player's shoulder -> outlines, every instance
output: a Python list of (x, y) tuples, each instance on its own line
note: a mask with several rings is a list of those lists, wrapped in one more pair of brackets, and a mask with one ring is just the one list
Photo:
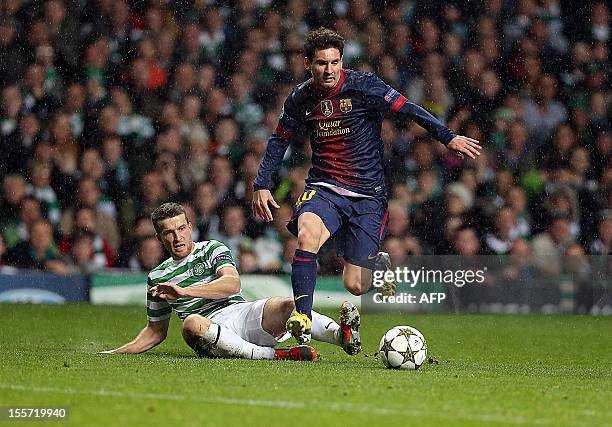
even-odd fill
[(358, 71), (349, 69), (345, 69), (345, 85), (348, 85), (355, 89), (360, 90), (366, 90), (366, 91), (374, 86), (384, 83), (380, 77), (374, 73), (370, 72)]
[(199, 245), (194, 252), (198, 254), (206, 257), (210, 257), (220, 249), (223, 250), (228, 250), (228, 247), (222, 242), (218, 240), (212, 239), (200, 242), (198, 241)]
[(148, 278), (153, 280), (163, 274), (163, 273), (167, 268), (171, 267), (173, 262), (173, 258), (169, 257), (157, 266), (151, 270), (150, 271), (148, 275)]
[(352, 90), (362, 94), (368, 97), (383, 98), (387, 101), (400, 93), (384, 82), (376, 73), (351, 70), (350, 74), (345, 72), (345, 79), (347, 83), (345, 90)]
[(293, 88), (287, 99), (288, 101), (298, 103), (302, 101), (306, 97), (310, 95), (312, 86), (312, 78), (307, 80), (293, 87)]

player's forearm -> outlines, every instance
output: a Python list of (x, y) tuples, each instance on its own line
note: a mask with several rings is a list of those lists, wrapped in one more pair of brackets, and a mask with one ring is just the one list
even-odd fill
[(185, 296), (197, 298), (220, 299), (233, 295), (240, 291), (240, 280), (238, 276), (225, 275), (205, 284), (184, 288)]
[(446, 145), (456, 136), (455, 134), (424, 108), (416, 104), (407, 101), (399, 110), (399, 112), (407, 115), (418, 124), (424, 128), (437, 140)]
[(145, 352), (149, 350), (164, 341), (165, 337), (165, 334), (154, 330), (147, 326), (141, 331), (135, 339), (111, 351), (111, 353), (118, 354), (136, 354)]
[(255, 191), (263, 189), (269, 189), (273, 174), (279, 169), (285, 153), (289, 145), (289, 140), (282, 138), (275, 133), (270, 138), (268, 142), (266, 152), (260, 164), (256, 178), (254, 182), (254, 187)]

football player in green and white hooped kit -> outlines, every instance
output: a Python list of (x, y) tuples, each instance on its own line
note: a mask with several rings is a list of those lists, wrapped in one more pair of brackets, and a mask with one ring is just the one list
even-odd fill
[[(274, 349), (277, 343), (287, 338), (285, 324), (294, 309), (293, 299), (289, 297), (273, 297), (250, 302), (245, 301), (241, 293), (240, 278), (231, 252), (225, 244), (215, 240), (195, 242), (191, 238), (192, 226), (182, 206), (176, 203), (165, 203), (154, 210), (151, 216), (158, 238), (171, 256), (148, 274), (147, 307), (148, 323), (133, 340), (113, 350), (101, 351), (100, 354), (130, 353), (142, 353), (163, 342), (167, 335), (172, 309), (182, 321), (182, 334), (185, 341), (200, 357), (236, 357), (250, 359), (271, 359), (314, 360), (316, 356), (315, 348), (305, 345), (284, 349)], [(313, 339), (339, 345), (350, 355), (358, 354), (361, 349), (359, 334), (359, 312), (351, 302), (344, 302), (341, 308), (341, 325), (326, 316), (313, 312)]]

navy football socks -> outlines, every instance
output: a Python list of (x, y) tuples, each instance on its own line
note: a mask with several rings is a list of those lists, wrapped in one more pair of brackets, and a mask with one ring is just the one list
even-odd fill
[(300, 313), (305, 314), (312, 320), (311, 312), (313, 304), (313, 296), (316, 283), (317, 267), (317, 261), (316, 263), (317, 254), (299, 249), (296, 249), (292, 265), (292, 271), (291, 278), (296, 311)]

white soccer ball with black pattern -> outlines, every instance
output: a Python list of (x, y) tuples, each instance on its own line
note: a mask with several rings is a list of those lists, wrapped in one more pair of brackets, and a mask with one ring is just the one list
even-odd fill
[(427, 345), (424, 336), (415, 328), (408, 326), (396, 326), (385, 333), (380, 341), (379, 352), (379, 356), (385, 367), (392, 369), (403, 369), (416, 370), (424, 363), (427, 357)]

